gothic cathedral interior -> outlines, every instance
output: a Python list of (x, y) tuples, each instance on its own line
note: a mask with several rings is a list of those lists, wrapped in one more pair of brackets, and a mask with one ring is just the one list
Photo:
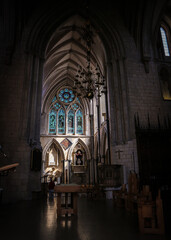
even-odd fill
[(135, 3), (131, 0), (111, 1), (89, 1), (85, 0), (61, 1), (45, 1), (39, 2), (30, 0), (24, 3), (18, 0), (13, 1), (3, 0), (0, 4), (0, 113), (0, 184), (1, 202), (9, 202), (32, 199), (33, 194), (45, 191), (44, 187), (52, 177), (57, 185), (99, 186), (106, 190), (110, 188), (114, 191), (126, 187), (128, 191), (130, 173), (136, 174), (138, 181), (138, 191), (142, 190), (144, 186), (149, 186), (153, 197), (157, 196), (159, 190), (163, 191), (164, 195), (171, 196), (171, 0), (155, 1), (148, 1), (140, 0)]

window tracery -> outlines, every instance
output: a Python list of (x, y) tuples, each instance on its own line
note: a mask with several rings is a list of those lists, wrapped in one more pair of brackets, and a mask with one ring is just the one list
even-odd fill
[(168, 42), (166, 31), (163, 27), (160, 27), (160, 30), (162, 42), (165, 56), (170, 56), (170, 54)]
[(75, 113), (71, 108), (68, 113), (68, 133), (72, 133), (73, 135), (74, 131), (75, 119)]
[(56, 134), (56, 111), (55, 111), (52, 109), (49, 114), (49, 133), (54, 134)]
[(171, 44), (170, 42), (171, 38), (171, 34), (169, 26), (167, 22), (163, 21), (162, 21), (160, 25), (159, 34), (157, 42), (158, 55), (159, 59), (158, 66), (158, 73), (160, 84), (161, 91), (163, 99), (164, 100), (170, 101), (171, 99), (171, 73), (170, 69), (171, 61)]
[(83, 115), (81, 110), (79, 109), (76, 113), (77, 128), (77, 134), (83, 134)]
[(64, 88), (58, 91), (58, 92), (53, 99), (50, 106), (49, 119), (49, 134), (54, 134), (58, 133), (59, 135), (66, 134), (75, 134), (82, 135), (84, 131), (83, 120), (83, 111), (81, 103), (79, 99), (75, 96), (73, 90), (68, 88)]

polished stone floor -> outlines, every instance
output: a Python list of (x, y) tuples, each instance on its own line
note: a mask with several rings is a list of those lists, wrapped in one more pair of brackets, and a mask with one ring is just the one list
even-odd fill
[(79, 198), (78, 203), (78, 216), (65, 217), (57, 218), (56, 211), (56, 199), (50, 201), (48, 198), (39, 200), (26, 201), (13, 204), (4, 205), (0, 205), (0, 240), (14, 240), (12, 239), (21, 240), (64, 240), (139, 240), (167, 240), (171, 239), (171, 236), (145, 235), (140, 234), (138, 230), (138, 223), (137, 216), (129, 213), (123, 209), (116, 208), (113, 204), (113, 200), (91, 200), (84, 198)]

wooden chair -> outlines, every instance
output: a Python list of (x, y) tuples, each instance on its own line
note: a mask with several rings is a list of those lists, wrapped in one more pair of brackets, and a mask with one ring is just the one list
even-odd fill
[(156, 201), (152, 201), (151, 194), (150, 192), (144, 191), (145, 194), (140, 197), (138, 201), (138, 210), (139, 228), (140, 232), (145, 234), (163, 234), (165, 233), (164, 224), (163, 210), (161, 197), (160, 196), (160, 191), (159, 191)]
[(127, 211), (133, 212), (137, 212), (137, 201), (139, 194), (139, 181), (136, 173), (134, 172), (130, 172), (128, 180), (128, 192), (126, 196), (125, 197), (125, 207)]

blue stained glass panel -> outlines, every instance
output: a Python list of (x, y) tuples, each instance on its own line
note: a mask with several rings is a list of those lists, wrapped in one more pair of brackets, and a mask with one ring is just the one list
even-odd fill
[(170, 56), (169, 48), (166, 34), (165, 30), (161, 27), (160, 28), (160, 29), (162, 40), (164, 50), (165, 56)]
[(59, 103), (55, 103), (54, 106), (54, 107), (57, 111), (61, 106)]
[(67, 99), (71, 96), (67, 93), (64, 93), (64, 98)]
[(76, 130), (77, 128), (76, 133), (79, 134), (83, 134), (83, 115), (81, 110), (78, 110), (76, 114), (76, 128), (77, 126)]
[(49, 114), (49, 133), (52, 134), (56, 134), (56, 113), (57, 115), (56, 111), (52, 110), (51, 110)]
[(70, 109), (70, 111), (68, 113), (68, 133), (74, 134), (74, 130), (75, 120), (74, 122), (75, 118), (75, 114), (74, 111)]
[(67, 89), (62, 90), (61, 89), (58, 95), (58, 96), (60, 100), (61, 101), (65, 103), (69, 103), (73, 101), (75, 97), (75, 95), (74, 95), (72, 90), (65, 88)]
[(80, 104), (80, 101), (78, 97), (77, 96), (77, 100)]
[(76, 111), (79, 107), (79, 105), (75, 103), (72, 105), (72, 108)]
[(56, 96), (55, 96), (52, 101), (52, 104), (55, 100), (56, 102)]
[(65, 113), (64, 109), (60, 109), (58, 113), (58, 134), (65, 134)]

